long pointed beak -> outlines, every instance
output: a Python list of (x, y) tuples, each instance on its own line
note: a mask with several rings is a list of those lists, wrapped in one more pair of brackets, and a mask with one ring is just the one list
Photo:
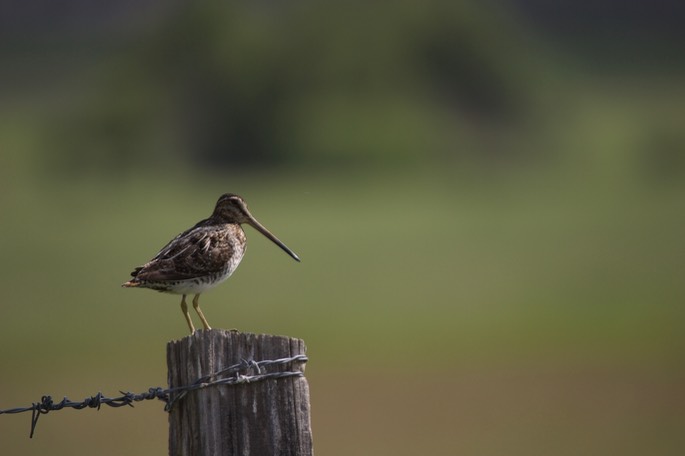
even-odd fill
[(277, 245), (284, 251), (294, 259), (299, 262), (301, 261), (299, 257), (274, 235), (270, 232), (262, 225), (252, 216), (250, 215), (248, 222), (248, 224), (254, 228)]

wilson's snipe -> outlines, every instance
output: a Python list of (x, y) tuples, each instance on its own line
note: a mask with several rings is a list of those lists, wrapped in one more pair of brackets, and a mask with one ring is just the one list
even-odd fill
[(133, 278), (121, 286), (149, 288), (159, 291), (182, 295), (181, 308), (191, 332), (195, 330), (189, 314), (185, 298), (187, 294), (194, 294), (193, 305), (199, 316), (205, 329), (211, 329), (199, 306), (199, 298), (200, 294), (227, 279), (235, 270), (243, 257), (246, 246), (246, 236), (240, 224), (249, 224), (276, 244), (293, 258), (299, 262), (300, 258), (255, 219), (249, 211), (245, 202), (240, 196), (233, 194), (224, 194), (219, 199), (211, 216), (175, 237), (151, 260), (142, 266), (136, 268), (131, 274)]

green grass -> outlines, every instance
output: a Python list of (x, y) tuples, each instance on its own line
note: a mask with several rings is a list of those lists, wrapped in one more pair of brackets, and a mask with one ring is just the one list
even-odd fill
[[(304, 337), (311, 357), (309, 370), (315, 382), (332, 372), (362, 370), (381, 375), (419, 375), (435, 366), (441, 373), (475, 369), (485, 372), (510, 366), (641, 366), (662, 375), (677, 371), (685, 349), (682, 270), (685, 265), (683, 190), (664, 191), (639, 187), (606, 193), (585, 189), (545, 176), (484, 186), (457, 182), (449, 170), (411, 173), (310, 176), (254, 174), (237, 177), (182, 178), (179, 174), (151, 181), (133, 177), (125, 181), (25, 182), (23, 190), (3, 198), (2, 250), (3, 317), (0, 321), (0, 361), (3, 365), (1, 408), (31, 403), (45, 393), (79, 399), (100, 390), (110, 395), (122, 390), (140, 391), (165, 383), (164, 343), (187, 334), (176, 296), (120, 288), (132, 267), (149, 259), (167, 240), (210, 212), (217, 197), (226, 190), (243, 194), (256, 217), (303, 258), (298, 265), (248, 226), (249, 249), (242, 264), (230, 281), (202, 297), (203, 308), (212, 326)], [(83, 426), (91, 434), (87, 439), (108, 438), (107, 426), (150, 422), (155, 436), (145, 436), (131, 424), (132, 440), (113, 447), (108, 454), (128, 453), (146, 441), (151, 453), (165, 451), (165, 419), (160, 405), (144, 404), (132, 411), (65, 412), (41, 419), (35, 447), (23, 440), (28, 430), (28, 417), (0, 416), (0, 436), (12, 435), (11, 446), (25, 455), (49, 445), (68, 455)], [(335, 454), (334, 437), (326, 432), (318, 447)], [(323, 409), (314, 431), (336, 420)], [(330, 391), (330, 385), (313, 383), (312, 391)]]
[[(479, 344), (485, 355), (509, 354), (518, 344), (525, 354), (544, 342), (597, 353), (597, 344), (622, 353), (634, 340), (633, 330), (638, 327), (656, 336), (640, 342), (642, 352), (665, 349), (664, 332), (681, 316), (678, 303), (685, 289), (678, 277), (685, 248), (680, 240), (683, 219), (680, 198), (644, 193), (602, 201), (583, 194), (570, 201), (565, 189), (504, 189), (477, 194), (477, 189), (434, 183), (435, 176), (419, 175), (409, 189), (402, 186), (411, 176), (362, 178), (350, 187), (343, 177), (307, 183), (305, 175), (285, 182), (258, 175), (226, 185), (219, 180), (181, 187), (164, 181), (139, 194), (140, 180), (106, 187), (79, 185), (23, 193), (4, 207), (2, 277), (6, 285), (6, 302), (2, 333), (12, 340), (31, 344), (36, 332), (53, 339), (55, 344), (79, 344), (83, 335), (98, 336), (104, 326), (119, 326), (170, 337), (182, 335), (183, 323), (175, 297), (146, 291), (119, 289), (131, 267), (148, 260), (168, 239), (209, 213), (219, 193), (229, 190), (242, 192), (257, 216), (304, 259), (298, 265), (248, 227), (249, 253), (232, 280), (203, 297), (204, 308), (215, 325), (252, 331), (301, 332), (320, 338), (325, 349), (335, 351), (335, 360), (383, 357), (398, 363), (406, 349), (431, 356), (435, 344), (442, 345), (440, 356), (454, 359), (474, 353), (462, 343)], [(336, 342), (353, 330), (358, 347)], [(406, 334), (418, 332), (422, 336), (407, 343)], [(64, 328), (70, 323), (78, 327), (78, 336)], [(137, 346), (136, 335), (124, 342)]]

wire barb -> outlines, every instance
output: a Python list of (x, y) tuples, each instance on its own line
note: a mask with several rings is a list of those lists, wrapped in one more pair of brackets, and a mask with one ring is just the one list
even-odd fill
[(272, 360), (257, 361), (244, 359), (238, 363), (206, 376), (200, 378), (191, 384), (169, 388), (151, 387), (145, 392), (137, 394), (120, 391), (121, 396), (113, 398), (106, 397), (100, 392), (79, 402), (74, 402), (65, 397), (56, 404), (50, 395), (42, 396), (41, 401), (32, 403), (30, 407), (22, 407), (0, 410), (0, 414), (14, 414), (32, 411), (31, 421), (30, 438), (34, 435), (39, 417), (50, 412), (70, 408), (78, 410), (86, 408), (95, 408), (99, 411), (103, 404), (115, 408), (126, 406), (133, 407), (133, 403), (148, 400), (158, 399), (165, 402), (165, 411), (170, 412), (176, 403), (183, 399), (189, 392), (209, 387), (223, 385), (231, 386), (268, 380), (304, 376), (301, 370), (267, 372), (268, 368), (274, 366), (282, 366), (297, 363), (305, 363), (309, 360), (306, 354)]

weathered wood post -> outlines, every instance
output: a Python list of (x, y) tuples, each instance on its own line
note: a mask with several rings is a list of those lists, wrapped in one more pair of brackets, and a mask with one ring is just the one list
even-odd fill
[[(188, 456), (309, 456), (313, 454), (311, 433), (308, 383), (303, 375), (244, 382), (232, 385), (220, 384), (199, 388), (179, 396), (171, 394), (172, 405), (169, 415), (169, 454)], [(197, 331), (193, 334), (180, 340), (169, 342), (167, 346), (168, 380), (170, 388), (193, 384), (200, 379), (242, 362), (248, 370), (247, 374), (264, 374), (266, 370), (246, 366), (250, 361), (274, 360), (306, 354), (303, 340), (283, 336), (261, 335), (214, 329)], [(304, 372), (304, 361), (269, 366), (267, 372)], [(202, 382), (207, 383), (217, 379), (213, 377)], [(234, 372), (232, 378), (240, 380)], [(247, 375), (243, 369), (240, 374)]]

